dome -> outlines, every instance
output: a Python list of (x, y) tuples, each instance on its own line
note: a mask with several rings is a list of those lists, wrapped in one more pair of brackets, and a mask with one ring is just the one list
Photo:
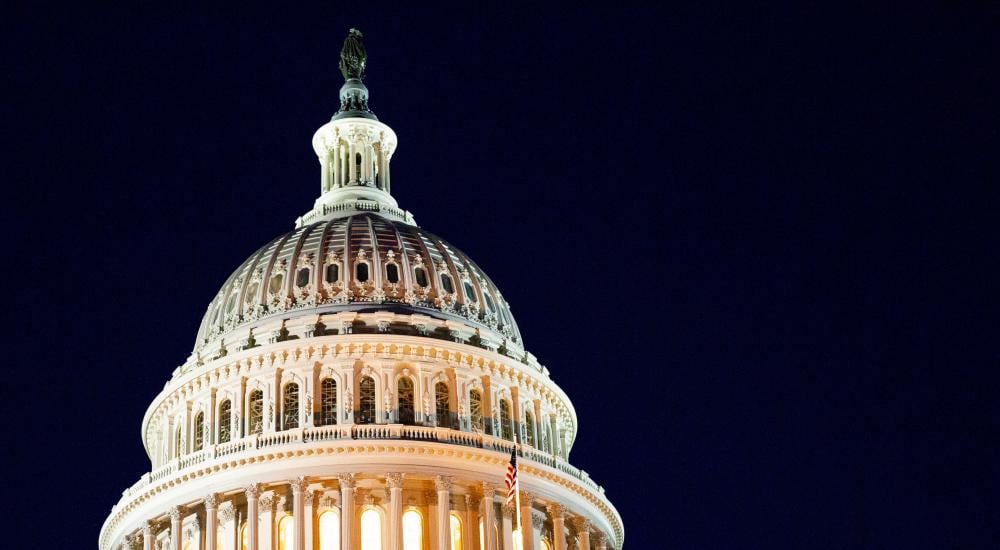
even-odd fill
[(223, 345), (235, 335), (249, 332), (255, 325), (340, 312), (418, 314), (440, 321), (459, 323), (475, 328), (481, 337), (490, 336), (512, 348), (521, 348), (519, 332), (508, 305), (497, 287), (468, 256), (444, 240), (416, 226), (372, 213), (358, 213), (304, 225), (273, 239), (255, 252), (231, 274), (210, 304), (200, 326), (196, 351), (218, 341)]

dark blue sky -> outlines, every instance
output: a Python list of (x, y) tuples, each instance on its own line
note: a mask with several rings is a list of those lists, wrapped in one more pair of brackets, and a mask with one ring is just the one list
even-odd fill
[[(372, 108), (400, 137), (393, 165), (393, 193), (421, 224), (470, 254), (506, 293), (526, 342), (577, 406), (581, 430), (570, 459), (601, 483), (624, 518), (628, 548), (995, 548), (999, 538), (996, 370), (1000, 365), (999, 191), (1000, 12), (983, 1), (950, 7), (828, 11), (676, 7), (643, 12), (619, 4), (602, 11), (550, 7), (444, 10), (336, 5), (278, 13), (234, 9), (213, 13), (76, 12), (38, 6), (0, 22), (5, 96), (2, 152), (13, 247), (8, 254), (6, 418), (13, 479), (4, 505), (18, 548), (92, 547), (110, 505), (149, 467), (138, 436), (144, 408), (190, 351), (205, 307), (231, 270), (310, 207), (319, 189), (319, 170), (309, 139), (337, 108), (337, 54), (348, 26), (365, 31)], [(58, 510), (58, 525), (36, 514), (42, 505)]]

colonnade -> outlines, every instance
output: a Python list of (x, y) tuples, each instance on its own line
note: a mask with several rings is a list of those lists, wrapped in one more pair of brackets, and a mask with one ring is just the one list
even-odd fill
[(336, 188), (353, 185), (374, 185), (388, 193), (390, 192), (389, 159), (380, 142), (366, 136), (362, 136), (354, 139), (345, 140), (341, 139), (327, 149), (326, 156), (320, 158), (322, 183), (322, 191), (326, 192)]
[[(607, 536), (594, 528), (589, 519), (572, 514), (560, 503), (542, 501), (531, 493), (521, 491), (519, 511), (503, 504), (504, 490), (489, 483), (456, 483), (454, 477), (441, 475), (412, 479), (402, 473), (389, 473), (380, 478), (364, 478), (355, 474), (345, 473), (328, 480), (312, 480), (302, 477), (282, 483), (254, 483), (234, 492), (208, 494), (198, 502), (170, 508), (165, 515), (147, 521), (121, 543), (122, 550), (311, 550), (367, 549), (372, 539), (361, 526), (362, 513), (376, 509), (380, 519), (378, 550), (412, 550), (404, 534), (404, 513), (416, 509), (421, 517), (422, 541), (419, 548), (433, 550), (607, 550)], [(339, 518), (339, 540), (321, 539), (318, 522), (320, 515), (334, 510)], [(452, 516), (456, 516), (461, 527), (461, 547), (452, 548)], [(517, 515), (521, 518), (523, 532), (520, 545), (515, 542)]]

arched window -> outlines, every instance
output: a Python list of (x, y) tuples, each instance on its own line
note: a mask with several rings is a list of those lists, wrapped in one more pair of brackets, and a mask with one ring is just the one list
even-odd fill
[(483, 433), (484, 431), (482, 396), (480, 390), (472, 389), (469, 393), (469, 398), (470, 420), (473, 431)]
[(439, 427), (451, 427), (449, 405), (449, 388), (446, 382), (436, 382), (435, 387), (436, 419), (436, 425)]
[(395, 284), (399, 282), (399, 269), (397, 264), (393, 263), (386, 263), (386, 276), (388, 283)]
[(175, 433), (174, 458), (178, 458), (181, 454), (182, 440), (181, 434), (182, 432), (180, 426), (178, 426)]
[(294, 518), (290, 515), (286, 515), (278, 522), (278, 550), (293, 550), (295, 546), (294, 541), (295, 531)]
[(413, 381), (409, 378), (404, 376), (399, 378), (397, 385), (398, 387), (397, 395), (398, 399), (398, 421), (402, 424), (415, 424), (415, 402)]
[(202, 450), (204, 443), (204, 437), (205, 433), (204, 426), (204, 412), (198, 412), (195, 417), (193, 430), (194, 434), (193, 441), (193, 450), (194, 452)]
[(249, 393), (248, 404), (247, 427), (247, 433), (260, 433), (263, 429), (263, 392), (260, 390), (254, 390)]
[(359, 413), (357, 423), (362, 424), (369, 424), (375, 422), (376, 407), (375, 384), (374, 379), (368, 376), (363, 376), (360, 381), (359, 385), (360, 389), (359, 402)]
[(422, 530), (422, 518), (418, 511), (410, 509), (402, 515), (403, 537), (403, 550), (422, 550), (423, 535)]
[(340, 524), (340, 517), (336, 510), (331, 509), (322, 513), (319, 518), (319, 550), (339, 550), (341, 545)]
[(450, 517), (450, 530), (451, 550), (463, 550), (462, 543), (462, 524), (461, 520), (457, 514), (451, 512)]
[(282, 413), (282, 423), (283, 429), (293, 429), (298, 427), (299, 423), (299, 387), (297, 383), (288, 383), (284, 388), (283, 392)]
[(513, 432), (511, 418), (511, 409), (510, 404), (506, 399), (501, 399), (499, 404), (500, 408), (501, 436), (502, 438), (513, 441)]
[(414, 267), (414, 275), (416, 283), (419, 287), (426, 288), (428, 285), (428, 281), (427, 274), (426, 270), (422, 267)]
[(248, 528), (248, 524), (244, 522), (240, 531), (240, 544), (241, 550), (248, 550), (248, 536), (247, 532)]
[(536, 447), (535, 431), (534, 416), (530, 411), (526, 411), (525, 416), (525, 423), (526, 443), (532, 447)]
[(369, 508), (362, 513), (360, 522), (361, 530), (361, 550), (382, 550), (382, 546), (381, 537), (382, 533), (381, 524), (381, 515), (377, 510)]
[(336, 380), (332, 378), (325, 378), (321, 384), (321, 406), (320, 417), (318, 425), (322, 426), (327, 425), (332, 425), (337, 423), (337, 387)]
[(484, 291), (484, 297), (487, 308), (487, 311), (492, 313), (496, 309), (492, 299), (488, 292), (489, 291)]
[(446, 293), (450, 294), (454, 293), (454, 287), (451, 276), (446, 273), (441, 273), (439, 278), (443, 289)]
[(339, 264), (335, 263), (330, 263), (326, 268), (325, 279), (327, 283), (336, 283), (339, 279)]
[(231, 435), (232, 407), (232, 402), (227, 399), (222, 402), (219, 410), (218, 439), (219, 443), (225, 443), (230, 441)]

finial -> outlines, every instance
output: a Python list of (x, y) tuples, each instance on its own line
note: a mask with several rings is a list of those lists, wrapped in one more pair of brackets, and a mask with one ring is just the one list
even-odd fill
[(351, 28), (344, 42), (340, 55), (339, 67), (345, 80), (354, 79), (363, 80), (367, 56), (362, 40), (363, 36), (361, 32), (355, 28)]
[(367, 58), (367, 54), (362, 41), (362, 32), (352, 27), (344, 41), (340, 55), (339, 68), (346, 81), (340, 90), (340, 109), (332, 119), (356, 117), (378, 120), (368, 107), (368, 91), (363, 82)]

